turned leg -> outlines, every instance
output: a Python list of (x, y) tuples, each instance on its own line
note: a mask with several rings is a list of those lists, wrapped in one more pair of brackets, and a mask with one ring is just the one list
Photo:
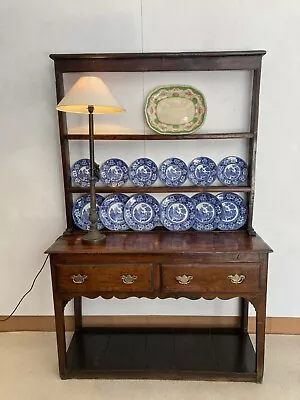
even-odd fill
[(65, 332), (65, 328), (64, 311), (65, 301), (61, 300), (54, 292), (54, 300), (55, 320), (56, 328), (57, 348), (58, 354), (59, 370), (60, 376), (63, 380), (66, 376), (66, 347)]
[(240, 306), (241, 324), (241, 330), (242, 332), (247, 333), (248, 331), (248, 316), (249, 302), (247, 299), (243, 298), (241, 298), (240, 301)]
[(256, 365), (257, 383), (261, 383), (263, 379), (264, 369), (264, 365), (265, 343), (265, 334), (266, 312), (266, 297), (267, 296), (263, 295), (259, 297), (258, 302), (256, 309)]
[(82, 327), (82, 297), (75, 297), (74, 300), (74, 309), (75, 325), (75, 329), (76, 331), (81, 329)]

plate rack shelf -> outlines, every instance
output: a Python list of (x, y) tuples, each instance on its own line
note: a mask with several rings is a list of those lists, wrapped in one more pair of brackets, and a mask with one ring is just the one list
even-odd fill
[[(55, 62), (56, 89), (58, 102), (64, 97), (64, 74), (71, 73), (112, 72), (142, 72), (146, 73), (152, 71), (213, 71), (248, 70), (252, 75), (250, 118), (250, 125), (247, 132), (209, 133), (202, 132), (184, 135), (141, 134), (127, 133), (95, 133), (95, 140), (115, 141), (124, 140), (162, 141), (177, 140), (226, 140), (243, 139), (247, 140), (248, 150), (248, 167), (249, 171), (248, 182), (246, 186), (238, 187), (215, 186), (209, 187), (197, 187), (187, 186), (171, 188), (167, 187), (122, 187), (116, 188), (104, 187), (97, 187), (97, 193), (134, 193), (207, 192), (232, 192), (246, 193), (247, 202), (249, 210), (247, 224), (242, 230), (246, 229), (250, 235), (256, 235), (252, 225), (255, 189), (256, 152), (257, 145), (260, 83), (262, 58), (265, 53), (262, 49), (257, 51), (209, 52), (187, 53), (137, 53), (103, 54), (51, 54), (50, 56)], [(66, 113), (58, 112), (59, 129), (63, 170), (67, 227), (68, 232), (75, 228), (72, 218), (73, 193), (87, 193), (86, 188), (72, 187), (70, 172), (70, 153), (69, 142), (75, 140), (88, 140), (88, 133), (68, 133)]]

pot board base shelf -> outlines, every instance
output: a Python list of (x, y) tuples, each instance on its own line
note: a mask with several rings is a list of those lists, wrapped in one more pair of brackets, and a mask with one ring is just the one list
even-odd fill
[(255, 352), (249, 335), (238, 329), (178, 329), (114, 329), (84, 328), (74, 333), (67, 354), (67, 369), (62, 379), (77, 378), (129, 379), (164, 379), (209, 380), (256, 381), (255, 366)]

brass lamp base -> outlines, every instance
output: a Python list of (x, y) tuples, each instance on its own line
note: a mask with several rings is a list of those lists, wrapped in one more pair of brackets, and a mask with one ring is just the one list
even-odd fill
[(105, 241), (106, 239), (106, 235), (102, 234), (97, 230), (92, 230), (94, 231), (90, 231), (82, 237), (82, 241), (83, 241), (87, 244), (97, 244)]

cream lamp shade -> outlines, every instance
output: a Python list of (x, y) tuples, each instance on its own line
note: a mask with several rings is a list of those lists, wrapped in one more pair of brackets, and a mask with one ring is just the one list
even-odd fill
[(108, 88), (100, 78), (91, 76), (86, 76), (79, 79), (59, 103), (56, 108), (58, 111), (85, 114), (89, 114), (88, 106), (94, 106), (93, 114), (105, 114), (120, 113), (126, 110), (120, 106), (110, 92)]

